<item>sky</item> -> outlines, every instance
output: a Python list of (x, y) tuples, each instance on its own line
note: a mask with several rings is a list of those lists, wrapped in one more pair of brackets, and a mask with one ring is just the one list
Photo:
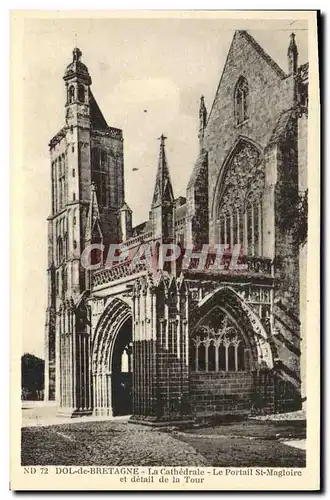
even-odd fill
[(156, 173), (159, 145), (158, 137), (163, 133), (167, 136), (166, 150), (175, 196), (185, 196), (186, 186), (198, 155), (198, 116), (200, 95), (204, 94), (207, 110), (211, 107), (235, 29), (246, 29), (286, 72), (287, 66), (287, 51), (290, 33), (295, 32), (299, 53), (299, 65), (308, 61), (306, 27), (303, 21), (284, 20), (272, 21), (204, 19), (31, 19), (25, 19), (22, 52), (23, 91), (23, 123), (22, 208), (24, 215), (22, 238), (25, 264), (22, 271), (23, 301), (22, 307), (24, 328), (22, 350), (44, 358), (44, 329), (47, 300), (47, 218), (50, 213), (51, 199), (48, 142), (64, 125), (65, 107), (65, 87), (63, 77), (65, 67), (71, 62), (73, 46), (78, 45), (82, 52), (82, 60), (88, 67), (92, 80), (92, 91), (109, 125), (123, 129), (126, 201), (133, 211), (133, 223), (138, 224), (148, 218)]

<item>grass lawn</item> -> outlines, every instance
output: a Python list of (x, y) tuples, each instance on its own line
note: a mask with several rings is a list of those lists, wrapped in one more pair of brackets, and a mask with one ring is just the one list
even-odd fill
[[(275, 433), (300, 438), (303, 433), (303, 424), (285, 424), (281, 422), (275, 425), (261, 422), (237, 422), (230, 424), (193, 430), (179, 435), (163, 432), (143, 426), (108, 421), (77, 423), (44, 427), (28, 427), (22, 429), (22, 450), (21, 457), (22, 465), (91, 465), (164, 466), (234, 466), (300, 467), (305, 466), (305, 451), (289, 447), (274, 439)], [(229, 437), (199, 437), (202, 433), (209, 434), (225, 434)], [(248, 439), (244, 437), (231, 438), (230, 436), (253, 436), (257, 439)]]

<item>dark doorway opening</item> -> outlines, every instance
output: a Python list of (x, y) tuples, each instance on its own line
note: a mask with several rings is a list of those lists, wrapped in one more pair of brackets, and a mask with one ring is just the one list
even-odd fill
[(112, 408), (114, 416), (124, 415), (128, 415), (132, 413), (132, 379), (133, 365), (132, 332), (132, 320), (128, 319), (121, 328), (117, 335), (114, 347), (112, 359)]

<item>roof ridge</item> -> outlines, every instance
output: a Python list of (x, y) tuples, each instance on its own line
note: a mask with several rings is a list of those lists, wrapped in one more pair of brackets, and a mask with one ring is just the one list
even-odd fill
[(273, 69), (281, 78), (285, 78), (288, 76), (287, 75), (274, 60), (262, 47), (255, 39), (252, 35), (245, 30), (238, 30), (238, 33), (242, 34), (246, 39)]

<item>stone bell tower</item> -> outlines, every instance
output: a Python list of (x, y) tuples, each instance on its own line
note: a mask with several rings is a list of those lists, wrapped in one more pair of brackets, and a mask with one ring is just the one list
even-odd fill
[[(89, 360), (91, 344), (88, 314), (85, 299), (91, 286), (90, 275), (82, 265), (81, 258), (84, 249), (92, 243), (102, 243), (107, 247), (110, 243), (118, 240), (119, 231), (118, 212), (124, 200), (123, 145), (122, 131), (108, 125), (91, 91), (92, 80), (87, 67), (81, 60), (82, 53), (78, 47), (72, 52), (72, 60), (65, 69), (63, 79), (65, 83), (65, 122), (63, 127), (49, 142), (51, 165), (51, 214), (48, 218), (48, 304), (46, 313), (45, 344), (45, 399), (56, 400), (60, 412), (70, 416), (78, 414), (87, 414), (91, 412), (92, 394)], [(92, 255), (97, 260), (102, 260), (102, 256)]]

